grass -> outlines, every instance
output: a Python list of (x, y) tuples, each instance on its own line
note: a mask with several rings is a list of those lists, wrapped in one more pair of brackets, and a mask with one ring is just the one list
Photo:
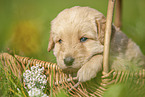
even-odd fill
[[(10, 64), (14, 64), (12, 63), (8, 64), (5, 60), (5, 65), (7, 66), (2, 65), (0, 60), (0, 72), (1, 70), (0, 75), (0, 97), (26, 97), (30, 96), (28, 94), (28, 90), (24, 87), (23, 80), (23, 75), (22, 73), (21, 78), (19, 78), (13, 74), (13, 73), (10, 67), (9, 68)], [(50, 97), (54, 97), (53, 88), (53, 69), (52, 71), (51, 82), (51, 86), (49, 89), (49, 83), (47, 83), (45, 90), (44, 88), (44, 93), (48, 95), (50, 94)], [(67, 92), (62, 89), (59, 90), (59, 91), (55, 93), (55, 96), (58, 97), (67, 97)], [(28, 62), (28, 64), (25, 70), (24, 69), (24, 73), (28, 68), (30, 64)]]
[(0, 95), (2, 97), (7, 97), (11, 96), (16, 97), (27, 97), (28, 95), (28, 94), (25, 89), (21, 78), (21, 80), (19, 79), (17, 79), (19, 78), (15, 76), (9, 67), (4, 67), (0, 62), (0, 72), (1, 70), (0, 75), (0, 92), (1, 90)]
[(145, 88), (143, 88), (139, 90), (135, 89), (141, 86), (137, 85), (135, 85), (130, 81), (126, 82), (128, 83), (121, 83), (115, 84), (110, 86), (106, 92), (104, 93), (103, 97), (144, 97), (145, 93), (145, 91), (144, 93)]

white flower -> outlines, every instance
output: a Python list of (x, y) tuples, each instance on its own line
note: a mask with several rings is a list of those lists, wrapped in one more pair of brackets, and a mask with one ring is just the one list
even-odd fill
[(40, 77), (40, 73), (36, 75), (38, 76), (39, 77)]
[(44, 78), (46, 78), (46, 75), (44, 75)]
[(37, 88), (33, 88), (29, 91), (28, 92), (29, 96), (32, 97), (49, 97), (45, 94), (44, 94), (42, 90)]
[(31, 85), (29, 84), (26, 86), (30, 89), (31, 89)]
[(40, 65), (38, 64), (36, 64), (36, 68), (39, 68)]
[(31, 68), (32, 72), (33, 71), (35, 67), (33, 65)]
[(26, 76), (25, 72), (24, 74), (23, 72), (23, 76)]
[(42, 89), (46, 88), (44, 87), (46, 86), (41, 86)]
[(31, 76), (35, 75), (35, 72), (31, 72)]
[(50, 97), (45, 94), (42, 96), (40, 97)]
[(44, 71), (44, 67), (42, 67), (43, 72)]
[(35, 65), (37, 66), (33, 66), (32, 65), (31, 70), (26, 70), (25, 73), (23, 73), (24, 80), (25, 84), (27, 87), (28, 92), (30, 97), (35, 97), (33, 96), (38, 97), (49, 97), (47, 95), (43, 93), (43, 89), (45, 88), (44, 84), (45, 86), (47, 82), (46, 77), (47, 76), (43, 74), (44, 68), (45, 67), (39, 68), (40, 65), (38, 64)]
[(47, 82), (47, 80), (44, 80), (43, 82), (44, 86)]
[(30, 73), (30, 70), (26, 70), (25, 73)]

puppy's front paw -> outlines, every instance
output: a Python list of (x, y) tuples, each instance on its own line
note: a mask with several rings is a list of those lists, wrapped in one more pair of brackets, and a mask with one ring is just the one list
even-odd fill
[(90, 79), (95, 77), (97, 73), (95, 69), (92, 68), (87, 65), (83, 66), (78, 72), (77, 75), (78, 79), (80, 82), (84, 82), (90, 80)]
[(84, 82), (90, 80), (92, 80), (90, 79), (96, 77), (96, 74), (102, 69), (102, 65), (103, 57), (102, 55), (97, 55), (93, 57), (85, 64), (84, 64), (78, 72), (77, 75), (78, 79), (80, 82)]

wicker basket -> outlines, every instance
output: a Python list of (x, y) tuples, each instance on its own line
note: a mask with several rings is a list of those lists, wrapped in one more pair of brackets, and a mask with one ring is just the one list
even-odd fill
[[(122, 71), (115, 71), (113, 70), (106, 75), (105, 76), (101, 75), (89, 81), (83, 83), (79, 82), (78, 82), (76, 77), (72, 77), (69, 75), (63, 73), (62, 71), (56, 64), (39, 60), (35, 59), (32, 59), (27, 57), (23, 57), (16, 55), (13, 56), (7, 53), (2, 53), (0, 56), (1, 61), (4, 66), (7, 67), (9, 66), (14, 74), (16, 75), (14, 76), (20, 77), (24, 69), (26, 68), (27, 64), (29, 64), (29, 68), (34, 65), (39, 64), (43, 67), (45, 68), (45, 73), (47, 76), (47, 80), (51, 88), (51, 81), (53, 81), (53, 91), (54, 95), (57, 94), (57, 91), (63, 88), (64, 89), (71, 95), (74, 96), (99, 96), (99, 97), (103, 96), (104, 92), (105, 91), (106, 91), (109, 85), (114, 84), (126, 82), (129, 80), (133, 80), (133, 84), (139, 85), (141, 87), (137, 89), (139, 90), (145, 86), (145, 71), (144, 69), (136, 72)], [(100, 77), (102, 78), (97, 78)]]

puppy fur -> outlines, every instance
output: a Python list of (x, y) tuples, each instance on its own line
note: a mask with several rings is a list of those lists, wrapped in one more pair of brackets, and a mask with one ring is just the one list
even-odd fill
[[(77, 76), (79, 81), (83, 82), (87, 81), (96, 76), (98, 72), (102, 70), (103, 54), (103, 46), (105, 29), (106, 19), (104, 15), (98, 11), (94, 9), (87, 7), (82, 7), (76, 6), (69, 9), (66, 9), (59, 13), (57, 17), (51, 22), (51, 29), (49, 41), (48, 50), (49, 51), (53, 49), (54, 54), (56, 57), (58, 66), (65, 72), (72, 73), (76, 73)], [(128, 70), (132, 65), (132, 64), (139, 67), (144, 65), (145, 63), (144, 59), (145, 59), (144, 55), (141, 52), (138, 46), (130, 39), (127, 36), (114, 26), (112, 24), (112, 34), (110, 56), (110, 62), (111, 68), (115, 69), (116, 70)], [(69, 65), (65, 64), (64, 59), (68, 58), (69, 57), (73, 58), (71, 65)], [(86, 40), (81, 41), (83, 37)]]

